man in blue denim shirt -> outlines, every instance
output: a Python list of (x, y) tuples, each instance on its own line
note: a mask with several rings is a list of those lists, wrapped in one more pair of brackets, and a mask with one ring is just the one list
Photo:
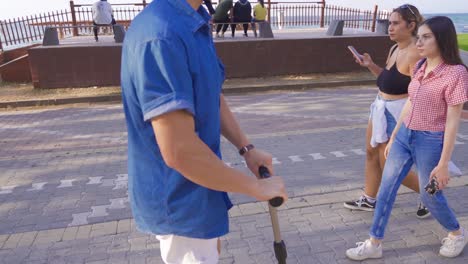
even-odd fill
[(228, 232), (228, 209), (232, 206), (226, 192), (234, 192), (246, 194), (261, 200), (268, 200), (277, 196), (287, 198), (282, 179), (278, 177), (260, 180), (228, 167), (221, 161), (220, 142), (221, 134), (239, 149), (251, 171), (258, 175), (259, 165), (265, 165), (272, 171), (272, 156), (254, 148), (240, 128), (221, 93), (221, 89), (224, 78), (224, 69), (218, 59), (210, 33), (209, 16), (201, 4), (202, 0), (155, 0), (134, 19), (124, 41), (122, 59), (121, 81), (124, 107), (128, 131), (128, 156), (129, 196), (135, 221), (139, 230), (156, 235), (160, 241), (162, 258), (167, 263), (217, 263), (219, 254), (217, 248), (218, 238)]

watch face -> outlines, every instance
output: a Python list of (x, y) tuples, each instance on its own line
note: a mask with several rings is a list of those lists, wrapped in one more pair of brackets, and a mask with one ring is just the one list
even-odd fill
[(246, 147), (242, 147), (240, 151), (241, 156), (242, 155), (245, 154), (248, 150), (249, 149), (245, 146)]

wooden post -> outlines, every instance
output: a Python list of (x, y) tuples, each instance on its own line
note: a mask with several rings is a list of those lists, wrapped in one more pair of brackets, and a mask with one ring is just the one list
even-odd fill
[(76, 18), (75, 9), (74, 1), (72, 0), (70, 1), (70, 5), (72, 20), (73, 32), (73, 36), (78, 36), (78, 31)]
[(378, 5), (375, 5), (373, 17), (372, 23), (372, 27), (371, 31), (374, 32), (375, 32), (376, 24), (377, 15), (378, 9)]
[(143, 0), (143, 7), (145, 8), (147, 5), (146, 0)]
[(271, 12), (270, 14), (271, 10), (271, 0), (268, 0), (268, 13), (267, 11), (268, 15), (267, 13), (268, 22), (271, 23)]
[(321, 18), (320, 23), (320, 27), (322, 28), (324, 27), (325, 11), (325, 7), (326, 3), (325, 0), (322, 0)]

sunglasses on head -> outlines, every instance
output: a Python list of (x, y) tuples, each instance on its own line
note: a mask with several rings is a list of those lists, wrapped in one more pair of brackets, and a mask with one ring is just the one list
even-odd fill
[(412, 9), (410, 5), (406, 4), (403, 5), (398, 8), (401, 9), (409, 9), (409, 10), (416, 18), (416, 15), (414, 11)]

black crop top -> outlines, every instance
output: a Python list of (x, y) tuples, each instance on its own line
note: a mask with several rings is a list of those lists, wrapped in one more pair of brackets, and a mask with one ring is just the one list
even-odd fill
[[(403, 74), (398, 71), (396, 61), (388, 71), (385, 67), (380, 74), (377, 79), (377, 85), (382, 92), (388, 94), (394, 95), (407, 94), (408, 92), (408, 86), (411, 81), (411, 77)], [(393, 53), (396, 48), (391, 52)]]

